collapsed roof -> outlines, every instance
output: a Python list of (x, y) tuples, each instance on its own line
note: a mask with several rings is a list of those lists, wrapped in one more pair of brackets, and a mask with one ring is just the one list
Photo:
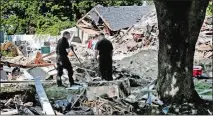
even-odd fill
[(150, 5), (144, 6), (120, 6), (104, 7), (100, 5), (97, 5), (87, 13), (87, 14), (95, 24), (95, 25), (99, 25), (102, 19), (103, 22), (101, 23), (105, 23), (111, 31), (117, 31), (121, 29), (130, 27), (136, 23), (141, 20), (142, 17), (148, 13), (152, 12), (154, 10), (154, 6), (148, 6)]

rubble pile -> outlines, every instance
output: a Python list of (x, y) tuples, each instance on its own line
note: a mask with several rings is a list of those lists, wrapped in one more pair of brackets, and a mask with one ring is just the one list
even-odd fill
[(140, 78), (147, 79), (149, 81), (157, 78), (158, 67), (157, 64), (158, 58), (157, 56), (158, 52), (154, 50), (144, 50), (132, 56), (128, 57), (125, 58), (120, 61), (117, 62), (117, 66), (115, 67), (119, 67), (119, 70), (127, 70), (127, 71), (139, 76)]
[[(156, 82), (158, 70), (158, 51), (158, 35), (157, 20), (155, 12), (153, 12), (141, 18), (142, 20), (129, 29), (122, 35), (112, 41), (114, 46), (113, 66), (113, 81), (103, 81), (98, 70), (98, 62), (93, 59), (94, 51), (87, 48), (87, 45), (73, 43), (75, 52), (69, 52), (69, 58), (72, 64), (74, 72), (73, 78), (78, 85), (71, 87), (67, 87), (69, 83), (66, 70), (62, 76), (62, 81), (65, 87), (57, 87), (55, 82), (57, 73), (56, 68), (56, 56), (55, 51), (45, 55), (38, 53), (31, 57), (26, 57), (22, 55), (19, 55), (15, 57), (1, 57), (1, 64), (5, 66), (0, 68), (1, 72), (1, 87), (5, 87), (5, 93), (1, 91), (0, 96), (1, 99), (0, 104), (1, 114), (10, 114), (31, 115), (46, 114), (43, 112), (49, 110), (49, 113), (60, 115), (119, 115), (166, 114), (212, 114), (212, 111), (208, 111), (213, 107), (212, 103), (207, 104), (209, 108), (200, 107), (190, 104), (184, 104), (180, 106), (166, 106), (163, 102), (158, 99), (156, 90)], [(198, 54), (199, 59), (200, 57), (208, 58), (212, 57), (212, 40), (209, 39), (212, 38), (212, 17), (210, 18), (206, 18), (200, 33), (196, 48), (195, 59), (195, 64), (199, 64), (196, 58)], [(195, 83), (196, 89), (202, 97), (209, 100), (213, 91), (209, 91), (212, 87), (212, 82), (208, 81), (197, 83), (199, 81), (194, 79)], [(13, 86), (14, 84), (16, 89), (18, 85), (22, 86), (30, 83), (33, 82), (34, 84), (30, 91), (25, 89), (29, 87), (24, 87), (16, 91)], [(211, 66), (207, 66), (209, 62), (205, 64), (207, 71), (211, 72), (208, 76), (212, 75)], [(114, 60), (115, 59), (124, 56), (126, 57), (120, 60)], [(12, 92), (7, 90), (9, 88), (14, 89)], [(26, 98), (26, 94), (30, 96)], [(202, 56), (199, 55), (201, 51)], [(208, 92), (206, 89), (208, 86)]]
[(7, 60), (7, 62), (19, 64), (26, 65), (32, 60), (32, 58), (21, 56), (17, 56), (12, 58), (3, 57), (1, 60), (6, 62)]
[[(132, 52), (137, 53), (142, 50), (148, 50), (146, 49), (153, 50), (158, 50), (158, 34), (159, 32), (157, 22), (157, 17), (155, 12), (153, 12), (143, 17), (141, 21), (133, 26), (130, 30), (131, 31), (126, 31), (126, 35), (125, 33), (124, 36), (117, 38), (117, 41), (114, 42), (115, 54), (129, 54)], [(202, 26), (198, 39), (196, 46), (195, 58), (212, 58), (212, 17), (206, 17)]]
[(1, 87), (0, 99), (1, 99), (0, 103), (1, 115), (43, 115), (42, 110), (42, 109), (39, 102), (36, 101), (36, 94), (32, 86), (28, 85), (24, 85), (20, 86), (17, 85), (13, 86), (10, 85), (9, 87), (7, 86)]
[[(54, 83), (48, 84), (44, 84), (44, 88), (49, 99), (52, 107), (55, 114), (60, 115), (79, 115), (77, 114), (86, 115), (129, 115), (141, 115), (148, 114), (146, 115), (155, 114), (195, 114), (210, 114), (212, 113), (211, 109), (213, 105), (212, 103), (207, 103), (208, 108), (199, 105), (186, 103), (182, 105), (178, 105), (166, 106), (156, 97), (157, 95), (155, 90), (153, 90), (155, 87), (155, 81), (146, 82), (146, 80), (142, 80), (143, 84), (138, 85), (134, 84), (137, 80), (134, 82), (127, 79), (119, 79), (121, 80), (107, 81), (96, 81), (90, 82), (85, 86), (74, 86), (76, 87), (66, 89), (62, 87), (57, 87)], [(13, 87), (11, 85), (7, 87), (11, 90), (7, 90), (8, 88), (3, 87), (1, 94), (0, 108), (2, 109), (1, 114), (5, 114), (34, 115), (44, 115), (40, 106), (38, 96), (35, 91), (31, 86), (27, 87), (22, 85)], [(211, 81), (201, 81), (195, 80), (196, 87), (199, 86), (198, 90), (202, 93), (205, 91), (201, 91), (202, 85), (209, 88), (211, 88), (204, 83), (208, 83)], [(151, 89), (150, 93), (147, 91)]]
[(0, 43), (0, 48), (1, 54), (6, 55), (4, 56), (14, 57), (19, 55), (18, 52), (18, 48), (11, 42), (5, 42), (7, 43), (3, 43), (2, 46)]
[[(75, 49), (74, 50), (77, 55), (78, 56), (84, 61), (88, 60), (92, 58), (93, 58), (94, 52), (93, 50), (87, 48), (87, 45), (75, 44), (74, 47)], [(75, 57), (77, 57), (73, 55), (75, 54), (71, 55)]]
[(212, 17), (206, 17), (205, 19), (199, 35), (198, 42), (197, 40), (196, 48), (195, 57), (202, 58), (202, 57), (205, 58), (212, 58), (213, 54), (211, 53), (213, 53), (212, 40), (212, 36), (213, 32), (212, 25), (213, 24)]
[(132, 27), (131, 27), (130, 31), (127, 31), (125, 35), (120, 38), (118, 38), (118, 42), (117, 40), (114, 44), (116, 51), (115, 49), (115, 54), (117, 54), (121, 53), (126, 54), (130, 52), (136, 52), (136, 53), (140, 51), (140, 50), (147, 49), (157, 50), (158, 46), (158, 40), (157, 38), (158, 34), (157, 21), (157, 17), (155, 12), (151, 12), (143, 17), (140, 22), (139, 22)]

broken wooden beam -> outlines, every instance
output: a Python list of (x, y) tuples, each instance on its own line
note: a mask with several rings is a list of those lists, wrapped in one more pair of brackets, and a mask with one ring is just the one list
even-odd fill
[(42, 56), (42, 58), (45, 58), (50, 56), (56, 53), (56, 51), (54, 51), (46, 55)]
[(134, 24), (133, 26), (129, 27), (125, 33), (119, 38), (116, 40), (116, 43), (120, 41), (123, 37), (129, 33), (132, 28), (134, 28)]
[(8, 106), (12, 101), (13, 103), (13, 98), (11, 98), (3, 105)]
[(71, 107), (71, 109), (74, 107), (77, 102), (81, 97), (81, 95), (82, 97), (86, 90), (85, 87), (78, 97), (73, 103)]
[(39, 64), (32, 64), (24, 65), (12, 63), (3, 61), (0, 61), (1, 63), (5, 65), (5, 64), (9, 64), (9, 66), (14, 67), (27, 68), (40, 67), (52, 66), (56, 65), (51, 63)]
[[(25, 80), (21, 81), (23, 80), (19, 81), (14, 80), (16, 81), (2, 81), (1, 79), (0, 83), (2, 84), (3, 83), (34, 83), (34, 80)], [(55, 83), (57, 81), (51, 80), (40, 80), (41, 83)]]
[(49, 99), (48, 99), (43, 87), (40, 81), (40, 79), (41, 78), (37, 77), (35, 79), (34, 77), (35, 83), (36, 91), (38, 95), (41, 105), (43, 110), (46, 115), (55, 115), (54, 111), (49, 101)]
[(81, 21), (86, 25), (91, 27), (92, 25), (84, 20)]
[(16, 109), (1, 109), (1, 110), (0, 114), (3, 115), (14, 115), (18, 114), (18, 110)]

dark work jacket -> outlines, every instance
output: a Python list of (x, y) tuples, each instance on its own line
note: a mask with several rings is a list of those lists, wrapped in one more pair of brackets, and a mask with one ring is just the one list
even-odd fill
[(112, 53), (111, 55), (113, 49), (113, 45), (112, 45), (111, 41), (108, 40), (104, 38), (104, 39), (98, 41), (95, 48), (95, 49), (100, 51), (99, 52), (100, 57), (112, 57)]
[(66, 50), (67, 49), (69, 48), (69, 44), (66, 38), (65, 37), (61, 37), (63, 38), (59, 39), (56, 47), (56, 52), (57, 56), (62, 57), (67, 57), (68, 54)]

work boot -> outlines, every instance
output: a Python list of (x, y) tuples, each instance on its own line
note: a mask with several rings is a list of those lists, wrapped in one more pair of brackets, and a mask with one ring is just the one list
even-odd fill
[(83, 86), (81, 84), (75, 83), (70, 83), (69, 87), (73, 87), (71, 86), (76, 85)]
[(72, 87), (74, 84), (74, 82), (70, 80), (69, 79), (69, 84), (70, 82), (69, 87)]
[(57, 76), (57, 81), (56, 82), (58, 86), (62, 86), (62, 84), (61, 77)]

